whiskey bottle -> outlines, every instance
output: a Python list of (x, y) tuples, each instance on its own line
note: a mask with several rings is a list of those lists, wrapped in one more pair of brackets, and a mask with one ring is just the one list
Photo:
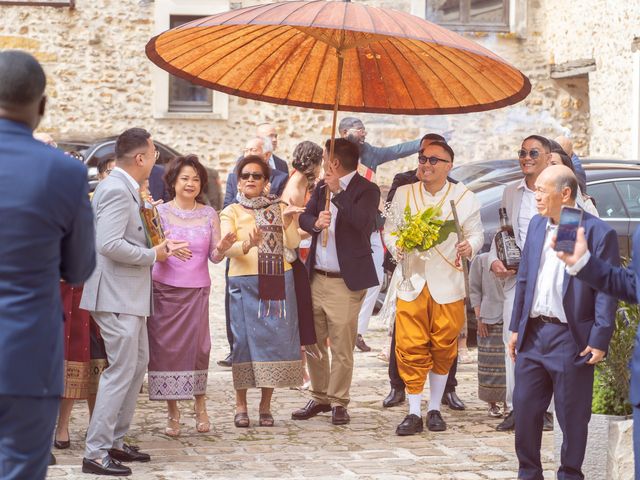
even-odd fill
[(502, 261), (506, 269), (518, 271), (518, 269), (521, 258), (521, 253), (520, 249), (516, 243), (513, 227), (510, 225), (506, 210), (504, 207), (499, 209), (500, 222), (501, 226), (495, 236), (496, 251), (498, 259)]
[(156, 246), (164, 241), (165, 237), (160, 218), (157, 208), (151, 203), (148, 192), (142, 189), (140, 196), (142, 201), (142, 205), (140, 208), (140, 214), (144, 225), (145, 233), (149, 247), (153, 247)]

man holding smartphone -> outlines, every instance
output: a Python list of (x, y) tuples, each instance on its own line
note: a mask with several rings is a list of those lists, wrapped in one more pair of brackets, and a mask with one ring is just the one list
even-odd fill
[[(536, 206), (539, 214), (531, 219), (517, 277), (514, 305), (510, 327), (511, 333), (508, 350), (515, 363), (515, 386), (513, 400), (515, 415), (515, 445), (519, 463), (519, 478), (525, 480), (543, 480), (543, 474), (540, 457), (540, 450), (544, 415), (553, 395), (559, 425), (564, 433), (558, 479), (584, 479), (581, 468), (584, 457), (591, 411), (594, 365), (604, 358), (614, 327), (616, 300), (572, 276), (553, 248), (563, 206), (574, 207), (577, 190), (576, 176), (566, 166), (556, 165), (547, 168), (539, 175), (535, 183)], [(603, 221), (583, 211), (582, 221), (589, 250), (597, 257), (615, 265), (619, 264), (617, 233)]]

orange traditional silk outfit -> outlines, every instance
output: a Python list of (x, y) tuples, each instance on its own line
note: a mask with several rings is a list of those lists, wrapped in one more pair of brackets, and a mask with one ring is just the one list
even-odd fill
[[(456, 265), (456, 253), (457, 235), (451, 234), (444, 242), (434, 247), (428, 253), (408, 252), (408, 272), (415, 290), (408, 292), (399, 292), (396, 307), (396, 355), (399, 373), (406, 385), (407, 394), (421, 394), (429, 371), (443, 375), (447, 374), (457, 354), (457, 340), (464, 323), (464, 279), (462, 269)], [(431, 206), (440, 206), (442, 210), (441, 220), (452, 220), (450, 201), (454, 200), (465, 240), (471, 244), (474, 256), (483, 246), (483, 230), (479, 212), (480, 206), (473, 193), (460, 183), (454, 184), (447, 181), (442, 190), (432, 195), (425, 190), (421, 182), (403, 186), (398, 188), (391, 207), (397, 217), (401, 216), (405, 207), (409, 205), (413, 214), (420, 212)], [(394, 256), (396, 252), (395, 245), (396, 237), (390, 235), (390, 229), (385, 235), (385, 242)]]

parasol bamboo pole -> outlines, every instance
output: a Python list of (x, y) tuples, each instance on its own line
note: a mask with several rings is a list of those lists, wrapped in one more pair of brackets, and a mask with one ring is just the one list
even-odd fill
[[(465, 323), (466, 325), (468, 320), (467, 315), (466, 301), (469, 297), (469, 293), (470, 289), (469, 284), (469, 273), (467, 260), (464, 258), (460, 258), (463, 269), (464, 282), (465, 292), (465, 306), (464, 311)], [(452, 214), (454, 219), (458, 239), (458, 243), (464, 241), (464, 238), (459, 219), (454, 199), (450, 201)]]
[[(341, 52), (337, 50), (338, 61), (337, 80), (335, 94), (335, 102), (333, 110), (333, 114), (330, 143), (329, 161), (332, 162), (334, 155), (335, 139), (337, 116), (341, 90), (343, 66), (344, 59)], [(325, 183), (325, 210), (330, 210), (330, 198), (331, 192)], [(328, 227), (323, 231), (322, 246), (326, 247), (328, 240)]]

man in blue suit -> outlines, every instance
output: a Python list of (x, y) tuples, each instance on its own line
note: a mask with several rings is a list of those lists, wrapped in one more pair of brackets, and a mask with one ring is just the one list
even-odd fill
[[(519, 478), (526, 480), (543, 480), (540, 454), (544, 414), (554, 394), (556, 415), (563, 434), (560, 465), (557, 478), (563, 480), (584, 479), (581, 468), (584, 457), (591, 411), (594, 365), (604, 358), (614, 327), (616, 299), (571, 276), (552, 248), (562, 205), (574, 206), (577, 190), (577, 181), (573, 173), (565, 166), (558, 165), (545, 168), (535, 182), (535, 198), (539, 215), (534, 216), (530, 223), (518, 273), (514, 305), (510, 329), (512, 333), (508, 347), (511, 356), (515, 361), (515, 386), (513, 399), (515, 415), (515, 445), (519, 463)], [(618, 242), (616, 232), (604, 222), (585, 212), (582, 221), (590, 250), (603, 261), (619, 264)]]
[[(573, 254), (559, 253), (559, 257), (572, 268), (577, 278), (595, 288), (629, 303), (640, 303), (640, 281), (638, 277), (640, 270), (640, 228), (636, 229), (632, 241), (633, 247), (631, 265), (627, 268), (613, 265), (591, 253), (593, 251), (588, 243), (584, 229), (580, 228), (578, 232), (576, 244)], [(630, 396), (630, 401), (633, 407), (634, 426), (633, 431), (635, 466), (635, 478), (640, 480), (640, 328), (636, 334), (635, 346), (630, 364), (631, 373)]]
[(95, 266), (93, 219), (88, 197), (87, 170), (82, 163), (33, 138), (32, 133), (39, 123), (45, 108), (45, 73), (36, 59), (24, 52), (7, 50), (0, 53), (0, 217), (2, 224), (0, 231), (0, 476), (3, 480), (16, 479), (44, 479), (50, 455), (51, 442), (63, 386), (63, 318), (59, 283), (61, 279), (73, 284), (81, 284), (88, 278)]

